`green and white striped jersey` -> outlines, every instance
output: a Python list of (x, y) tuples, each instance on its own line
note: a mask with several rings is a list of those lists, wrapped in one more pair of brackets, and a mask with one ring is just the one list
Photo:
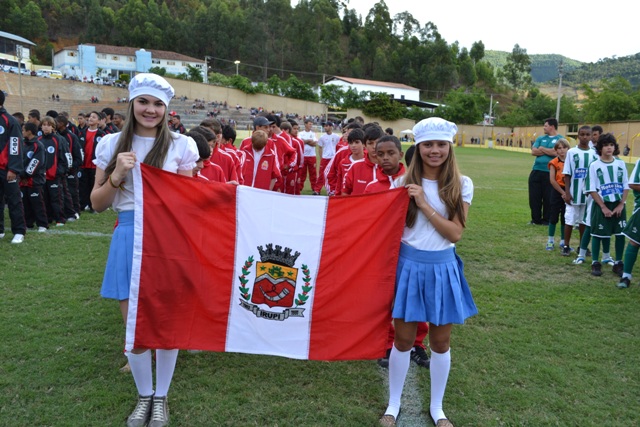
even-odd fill
[(598, 159), (596, 152), (592, 149), (583, 150), (576, 146), (568, 150), (565, 160), (563, 171), (563, 175), (570, 175), (571, 177), (569, 190), (572, 197), (572, 205), (585, 205), (587, 197), (584, 190), (585, 188), (585, 182), (588, 172), (590, 163)]
[[(640, 184), (640, 159), (636, 163), (634, 168), (629, 178), (629, 184)], [(640, 208), (640, 192), (633, 190), (634, 200), (634, 211)]]
[(621, 200), (624, 190), (629, 190), (626, 166), (623, 160), (615, 159), (607, 163), (599, 159), (592, 162), (589, 167), (589, 170), (585, 184), (585, 192), (597, 192), (605, 202), (616, 202)]

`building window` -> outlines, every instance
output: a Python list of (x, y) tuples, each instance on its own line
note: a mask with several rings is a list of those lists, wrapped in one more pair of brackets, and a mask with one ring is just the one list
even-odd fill
[(118, 56), (112, 56), (112, 60), (117, 61), (119, 60)]
[(175, 65), (175, 61), (167, 61), (167, 65)]
[(106, 59), (106, 55), (104, 54), (98, 54), (95, 56), (99, 59)]
[(133, 57), (127, 57), (128, 62), (135, 62), (135, 58)]
[(68, 51), (67, 54), (67, 56), (74, 57), (78, 54), (77, 53), (73, 51)]
[(159, 65), (161, 63), (160, 60), (154, 59), (152, 59), (152, 64), (157, 64)]
[(195, 67), (201, 69), (203, 68), (203, 64), (196, 64)]

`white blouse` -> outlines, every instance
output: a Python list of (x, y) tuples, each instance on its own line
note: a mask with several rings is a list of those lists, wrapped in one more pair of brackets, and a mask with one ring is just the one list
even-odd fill
[[(437, 251), (447, 249), (455, 245), (440, 235), (422, 211), (418, 210), (416, 221), (413, 227), (409, 228), (405, 226), (401, 241), (406, 244), (420, 250), (433, 251)], [(438, 192), (438, 182), (435, 180), (430, 180), (422, 178), (422, 185), (426, 200), (437, 213), (448, 218), (446, 207), (440, 198)], [(473, 193), (474, 189), (472, 181), (469, 177), (464, 176), (461, 178), (462, 184), (462, 200), (470, 205), (473, 197)], [(394, 189), (404, 185), (404, 177), (399, 177), (393, 184)]]
[[(176, 173), (180, 171), (192, 170), (196, 166), (196, 162), (199, 158), (198, 150), (195, 142), (192, 138), (176, 133), (172, 132), (173, 140), (169, 148), (166, 159), (162, 167), (163, 170)], [(96, 159), (92, 161), (99, 168), (105, 170), (113, 156), (119, 139), (120, 133), (105, 135), (98, 144), (96, 148)], [(125, 179), (123, 191), (118, 191), (112, 204), (113, 209), (118, 212), (133, 210), (135, 205), (134, 200), (133, 173), (130, 169)], [(134, 134), (132, 146), (132, 150), (136, 153), (137, 162), (142, 162), (153, 147), (155, 138), (151, 137), (141, 137)]]

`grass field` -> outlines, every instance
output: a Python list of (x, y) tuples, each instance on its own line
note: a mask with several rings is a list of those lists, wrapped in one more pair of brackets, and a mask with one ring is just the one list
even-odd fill
[[(546, 227), (529, 226), (527, 179), (533, 160), (528, 154), (460, 147), (456, 151), (463, 173), (474, 179), (475, 193), (465, 234), (458, 246), (480, 314), (468, 320), (467, 325), (454, 327), (452, 339), (452, 368), (445, 400), (445, 413), (459, 426), (640, 426), (640, 270), (628, 290), (616, 289), (617, 277), (607, 269), (601, 278), (592, 278), (588, 264), (576, 266), (556, 251), (545, 252)], [(119, 426), (134, 406), (136, 391), (131, 376), (117, 371), (125, 362), (122, 352), (124, 331), (117, 303), (99, 298), (99, 290), (115, 215), (111, 211), (98, 215), (83, 214), (81, 220), (45, 234), (29, 233), (23, 245), (10, 245), (9, 219), (5, 219), (8, 234), (0, 243), (0, 426)], [(385, 372), (373, 361), (335, 362), (313, 362), (254, 355), (181, 352), (170, 394), (171, 426), (374, 426), (386, 405)], [(429, 407), (429, 371), (417, 371), (423, 410)]]

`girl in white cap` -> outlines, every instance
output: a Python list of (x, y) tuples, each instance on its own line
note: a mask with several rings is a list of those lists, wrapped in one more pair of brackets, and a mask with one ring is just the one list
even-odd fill
[(429, 322), (431, 392), (430, 414), (437, 427), (453, 427), (444, 413), (442, 407), (450, 366), (450, 337), (453, 323), (463, 324), (466, 318), (476, 314), (477, 310), (464, 275), (462, 262), (455, 252), (455, 244), (462, 236), (468, 211), (473, 195), (473, 184), (469, 178), (461, 175), (457, 166), (453, 149), (453, 139), (457, 131), (456, 125), (440, 118), (430, 118), (421, 121), (413, 128), (417, 149), (405, 175), (397, 180), (394, 185), (406, 187), (411, 198), (402, 240), (396, 275), (396, 293), (392, 312), (395, 328), (395, 341), (389, 357), (389, 405), (379, 423), (384, 426), (395, 426), (400, 410), (400, 401), (419, 322)]
[[(96, 147), (96, 176), (91, 198), (93, 208), (99, 212), (111, 206), (118, 214), (118, 223), (113, 235), (101, 291), (103, 297), (119, 300), (123, 319), (127, 322), (129, 291), (133, 254), (134, 216), (134, 190), (132, 168), (140, 162), (182, 175), (191, 176), (199, 156), (195, 142), (191, 138), (170, 132), (166, 120), (168, 104), (174, 95), (174, 90), (164, 78), (153, 74), (142, 73), (135, 76), (129, 84), (129, 102), (125, 126), (121, 132), (105, 136)], [(167, 396), (178, 354), (178, 349), (156, 349), (156, 387), (154, 392), (152, 370), (151, 349), (137, 348), (126, 353), (139, 396), (137, 405), (127, 420), (127, 426), (132, 427), (148, 426), (159, 427), (167, 425), (169, 421)]]

